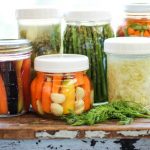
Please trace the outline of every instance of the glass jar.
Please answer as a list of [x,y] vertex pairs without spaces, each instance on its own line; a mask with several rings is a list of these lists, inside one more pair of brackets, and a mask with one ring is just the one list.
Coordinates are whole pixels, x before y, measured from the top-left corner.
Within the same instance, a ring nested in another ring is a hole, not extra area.
[[30,40],[32,43],[33,50],[32,55],[32,66],[33,68],[34,59],[36,56],[52,54],[61,52],[60,51],[61,43],[61,16],[60,12],[56,9],[44,8],[39,8],[35,9],[18,9],[17,11],[17,15],[19,32],[19,36],[20,38],[24,38]]
[[22,114],[29,110],[30,102],[30,66],[31,62],[30,58],[31,52],[31,45],[28,40],[24,40],[20,39],[17,40],[13,39],[15,40],[0,40],[0,117],[4,117],[17,115]]
[[110,23],[110,15],[108,12],[102,11],[72,11],[65,15],[66,27],[64,34],[63,41],[64,50],[63,48],[64,53],[77,54],[82,54],[88,56],[90,65],[90,68],[88,72],[88,75],[91,79],[93,83],[94,89],[94,102],[100,102],[105,101],[107,100],[107,96],[106,75],[106,67],[105,63],[106,59],[105,53],[103,52],[103,48],[104,40],[106,39],[114,36]]
[[86,56],[78,55],[71,55],[53,54],[55,55],[40,56],[35,59],[35,69],[37,72],[36,76],[32,82],[31,87],[32,106],[34,111],[41,115],[46,116],[50,115],[59,116],[70,113],[71,112],[75,112],[76,114],[80,114],[88,110],[92,107],[93,99],[93,88],[91,84],[90,80],[86,74],[86,70],[88,70],[89,66],[88,58]]
[[117,100],[133,101],[137,103],[139,103],[145,106],[150,106],[150,91],[149,93],[150,87],[150,39],[145,37],[119,37],[117,38],[111,38],[105,41],[105,48],[104,48],[107,55],[107,71],[108,91],[109,101],[111,102]]
[[146,3],[132,3],[125,6],[125,17],[123,22],[121,26],[118,27],[117,34],[118,37],[129,36],[139,36],[150,37],[150,4]]

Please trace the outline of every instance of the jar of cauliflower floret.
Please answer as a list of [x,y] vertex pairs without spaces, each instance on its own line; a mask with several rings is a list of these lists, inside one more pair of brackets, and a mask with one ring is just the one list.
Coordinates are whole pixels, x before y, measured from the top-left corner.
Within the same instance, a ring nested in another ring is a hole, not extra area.
[[150,106],[150,38],[142,37],[121,37],[117,38],[111,38],[105,41],[104,48],[107,55],[107,75],[108,89],[108,93],[109,101],[111,102],[116,100],[120,100],[133,101],[141,104],[144,106]]

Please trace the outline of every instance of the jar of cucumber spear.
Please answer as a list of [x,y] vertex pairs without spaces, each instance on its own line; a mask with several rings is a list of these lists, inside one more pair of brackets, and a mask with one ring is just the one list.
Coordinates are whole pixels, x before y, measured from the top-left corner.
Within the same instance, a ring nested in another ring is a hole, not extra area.
[[103,44],[105,39],[109,38],[114,36],[114,34],[110,24],[110,15],[108,12],[102,11],[71,11],[73,12],[69,12],[65,15],[66,27],[64,33],[63,41],[64,53],[78,54],[82,54],[87,56],[89,57],[90,67],[88,74],[89,76],[92,80],[94,88],[94,100],[95,102],[99,102],[106,101],[107,100],[106,71],[106,67],[105,63],[106,61],[106,57],[103,51]]

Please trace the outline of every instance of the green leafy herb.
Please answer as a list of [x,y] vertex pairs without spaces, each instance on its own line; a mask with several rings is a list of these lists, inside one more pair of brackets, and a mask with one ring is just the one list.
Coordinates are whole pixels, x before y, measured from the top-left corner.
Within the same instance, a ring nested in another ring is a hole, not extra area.
[[63,116],[62,118],[67,121],[68,124],[76,126],[85,125],[92,125],[98,123],[99,123],[112,119],[116,119],[120,122],[118,123],[123,125],[127,124],[130,124],[133,120],[135,118],[150,118],[150,112],[145,108],[141,105],[134,102],[120,100],[118,101],[117,101],[94,107],[94,108],[89,111],[79,115],[77,115],[72,112],[71,114]]

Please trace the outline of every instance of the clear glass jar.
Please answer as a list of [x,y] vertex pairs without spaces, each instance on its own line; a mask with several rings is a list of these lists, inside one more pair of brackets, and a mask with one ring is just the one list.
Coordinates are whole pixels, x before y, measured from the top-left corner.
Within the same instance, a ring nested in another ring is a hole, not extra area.
[[30,58],[31,52],[31,45],[28,40],[0,40],[0,90],[0,117],[4,117],[17,115],[22,114],[29,110],[30,102],[30,68],[31,62]]
[[19,36],[20,38],[24,38],[30,40],[32,43],[33,50],[32,55],[32,65],[33,67],[34,59],[36,56],[52,54],[58,53],[60,52],[61,42],[61,16],[60,12],[56,9],[44,8],[38,8],[36,9],[18,9],[17,11],[17,15],[19,32]]
[[118,27],[117,31],[117,35],[118,37],[129,36],[139,36],[150,37],[150,4],[146,3],[132,3],[125,6],[125,15],[123,23]]
[[88,58],[86,56],[80,55],[64,55],[56,54],[54,55],[40,56],[35,59],[35,69],[37,72],[36,76],[32,82],[31,87],[32,106],[34,111],[41,115],[46,116],[50,115],[59,116],[70,113],[71,112],[75,112],[76,114],[80,114],[88,110],[92,107],[93,99],[93,88],[91,84],[90,80],[86,74],[86,70],[88,70],[89,66]]
[[106,57],[103,51],[103,46],[105,38],[106,39],[114,36],[114,34],[110,24],[110,15],[108,12],[102,11],[73,11],[66,14],[65,19],[67,25],[65,30],[63,39],[64,53],[77,54],[82,54],[88,56],[90,65],[90,68],[88,72],[88,75],[91,79],[93,83],[94,89],[94,102],[100,102],[105,101],[107,100],[107,96],[106,75],[106,64],[105,66]]
[[134,102],[142,104],[144,106],[150,107],[150,91],[149,93],[150,85],[150,39],[145,37],[120,37],[116,38],[112,38],[105,41],[105,51],[107,55],[107,71],[108,91],[109,101],[111,102],[117,100],[134,101]]

